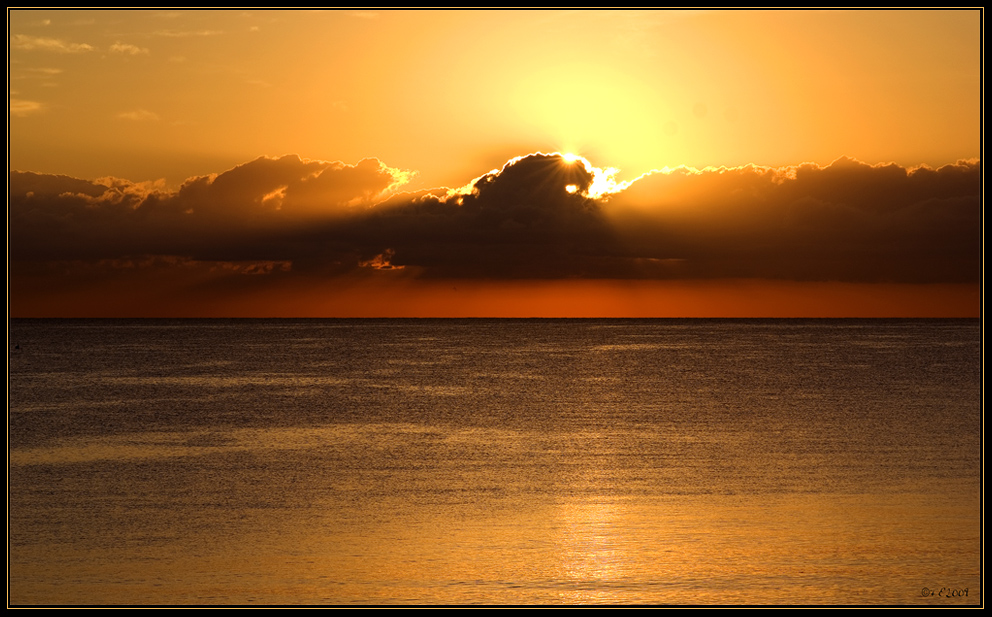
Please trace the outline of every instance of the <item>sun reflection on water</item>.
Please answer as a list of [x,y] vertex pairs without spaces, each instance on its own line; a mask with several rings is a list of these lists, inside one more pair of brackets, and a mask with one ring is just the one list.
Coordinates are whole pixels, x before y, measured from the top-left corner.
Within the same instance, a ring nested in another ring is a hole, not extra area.
[[562,513],[563,517],[558,549],[561,561],[561,578],[565,588],[559,592],[560,602],[572,604],[615,602],[619,597],[611,588],[609,583],[619,581],[625,557],[617,524],[619,503],[591,502],[583,504],[569,504]]

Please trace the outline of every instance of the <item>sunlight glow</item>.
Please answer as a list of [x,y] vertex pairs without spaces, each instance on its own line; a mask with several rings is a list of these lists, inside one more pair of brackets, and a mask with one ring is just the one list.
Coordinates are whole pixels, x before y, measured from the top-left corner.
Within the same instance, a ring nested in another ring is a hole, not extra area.
[[[622,191],[628,186],[630,182],[617,182],[615,176],[620,170],[613,167],[601,168],[595,167],[587,158],[571,153],[560,154],[562,162],[569,165],[582,164],[585,170],[594,178],[583,196],[593,199],[599,199],[611,194]],[[579,187],[571,188],[572,184],[565,188],[570,193],[575,193]]]

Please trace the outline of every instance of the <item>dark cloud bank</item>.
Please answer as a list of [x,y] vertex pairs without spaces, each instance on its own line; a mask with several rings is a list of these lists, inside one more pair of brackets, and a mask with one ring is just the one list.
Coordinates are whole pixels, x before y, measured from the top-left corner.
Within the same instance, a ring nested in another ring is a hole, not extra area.
[[935,169],[866,164],[845,158],[824,167],[811,164],[775,169],[750,166],[699,171],[684,169],[648,174],[613,192],[601,192],[602,173],[581,161],[569,163],[559,155],[532,154],[512,161],[461,191],[398,192],[411,175],[368,158],[355,165],[303,160],[298,157],[260,158],[217,175],[189,178],[178,191],[111,178],[92,181],[17,171],[9,173],[8,214],[10,274],[24,278],[66,271],[67,264],[82,264],[109,277],[122,268],[176,268],[189,263],[210,264],[226,276],[290,277],[303,273],[320,276],[365,273],[371,276],[495,279],[603,278],[635,279],[760,278],[784,280],[919,283],[976,283],[982,280],[982,185],[980,161],[965,161]]

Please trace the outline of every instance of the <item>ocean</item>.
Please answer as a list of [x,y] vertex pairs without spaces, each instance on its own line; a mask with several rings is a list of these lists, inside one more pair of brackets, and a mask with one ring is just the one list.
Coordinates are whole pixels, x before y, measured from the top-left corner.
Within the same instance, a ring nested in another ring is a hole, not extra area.
[[566,320],[544,319],[222,320],[16,320],[8,322],[8,605],[911,605],[981,605],[982,555],[982,325],[980,320]]

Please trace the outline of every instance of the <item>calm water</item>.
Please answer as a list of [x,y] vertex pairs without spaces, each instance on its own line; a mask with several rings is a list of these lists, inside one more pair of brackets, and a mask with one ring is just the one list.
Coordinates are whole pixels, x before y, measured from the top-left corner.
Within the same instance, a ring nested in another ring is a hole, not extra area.
[[982,331],[980,321],[464,320],[16,320],[10,323],[8,444],[9,604],[556,604],[979,604],[981,600]]

